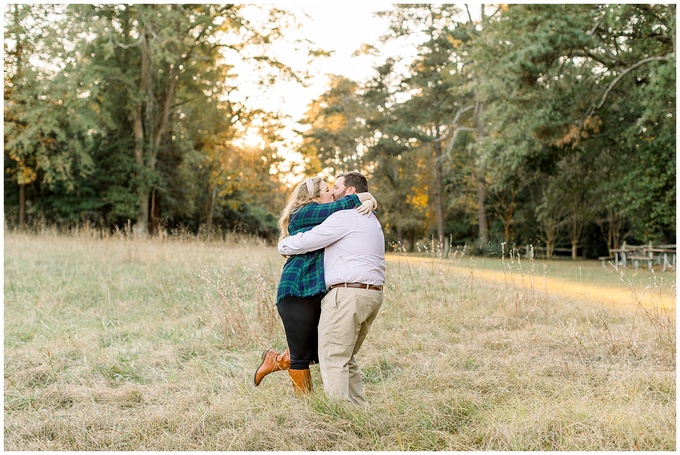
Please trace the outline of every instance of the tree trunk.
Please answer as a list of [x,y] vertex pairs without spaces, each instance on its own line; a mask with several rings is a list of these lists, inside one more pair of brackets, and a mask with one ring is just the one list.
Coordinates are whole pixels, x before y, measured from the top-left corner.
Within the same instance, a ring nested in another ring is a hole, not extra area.
[[[20,82],[23,75],[24,59],[23,48],[23,44],[22,40],[17,40],[14,54],[16,59],[16,74],[14,79],[17,84],[17,89],[21,90],[23,84]],[[24,231],[26,227],[26,183],[19,183],[19,230]],[[14,5],[13,13],[14,17],[14,23],[19,25],[20,21],[19,5]],[[8,87],[12,86],[5,84],[4,88],[5,92],[5,99],[7,100],[14,91]],[[21,102],[20,104],[23,108],[26,102]],[[18,122],[18,119],[12,119],[13,121]]]
[[137,192],[139,204],[139,217],[136,224],[135,229],[135,233],[141,236],[146,236],[148,233],[149,204],[149,191],[144,189],[139,189]]
[[[472,164],[472,178],[476,188],[478,209],[479,241],[481,245],[486,245],[489,241],[489,230],[486,207],[487,188],[482,174],[482,170],[477,168],[477,164],[473,155]],[[483,141],[484,130],[481,118],[483,107],[482,103],[478,102],[475,112],[477,132],[476,145],[478,151]],[[477,91],[474,96],[479,96]]]
[[573,215],[574,217],[570,225],[570,239],[572,247],[572,260],[577,260],[578,256],[577,252],[580,242],[583,229],[583,222],[576,218],[579,215]]
[[168,84],[162,104],[161,112],[158,119],[158,123],[155,130],[155,134],[152,151],[149,158],[148,168],[154,169],[158,153],[160,149],[163,138],[168,129],[170,108],[173,102],[178,74],[178,65],[172,65],[168,78]]
[[486,211],[486,204],[487,190],[483,181],[474,172],[473,178],[476,182],[478,211],[479,240],[481,245],[486,245],[489,241],[489,229]]
[[139,212],[135,230],[138,235],[146,236],[148,232],[149,208],[149,192],[144,171],[146,167],[145,158],[145,141],[144,132],[143,109],[144,100],[149,96],[150,85],[149,81],[150,73],[150,68],[148,44],[145,37],[146,31],[145,29],[142,34],[141,56],[140,89],[139,97],[137,101],[133,123],[133,129],[135,141],[135,161],[138,168],[138,190]]
[[559,232],[560,220],[553,216],[547,216],[540,221],[541,227],[545,236],[541,239],[545,242],[546,248],[546,257],[549,258],[552,256]]
[[[146,179],[152,174],[155,169],[158,154],[164,136],[168,129],[170,107],[174,96],[178,72],[178,65],[173,65],[170,69],[168,79],[168,85],[162,102],[160,115],[155,119],[151,118],[147,124],[153,131],[144,131],[144,109],[145,101],[153,98],[150,62],[151,57],[145,29],[142,36],[141,49],[140,94],[135,111],[134,125],[135,147],[135,157],[140,173],[138,195],[140,207],[137,229],[141,235],[145,235],[158,225],[158,220],[151,219],[160,217],[158,196],[149,185]],[[153,207],[157,208],[157,213],[150,213],[150,197],[154,198]],[[151,103],[146,103],[146,110],[152,109]],[[146,141],[147,137],[154,136],[152,141]],[[145,150],[145,146],[148,142],[149,151]]]
[[[437,241],[440,248],[443,244],[444,234],[443,207],[443,175],[442,152],[442,146],[440,140],[434,143],[435,154],[434,173],[434,198],[437,233]],[[436,127],[437,133],[437,139],[439,139],[438,130]]]
[[149,234],[154,235],[158,233],[160,229],[160,215],[161,211],[160,206],[160,195],[155,189],[151,191],[150,198],[150,207],[149,211],[150,215],[149,230]]
[[[141,164],[148,172],[145,174],[150,175],[154,172],[158,155],[164,136],[168,129],[170,107],[174,98],[177,74],[177,66],[173,65],[169,73],[168,80],[168,86],[163,99],[162,104],[161,111],[154,129],[155,132],[149,153],[146,154],[146,160],[142,157]],[[146,207],[142,206],[140,214],[146,221],[145,233],[154,234],[159,226],[160,216],[160,197],[157,191],[145,182],[142,185],[146,188],[140,196],[140,204],[142,196],[146,198]],[[148,64],[146,70],[142,64],[142,78],[145,79],[149,71]],[[147,90],[151,84],[147,82]],[[144,140],[142,133],[142,141]]]
[[507,213],[507,211],[504,217],[504,241],[507,246],[510,246],[510,227],[512,220],[512,213]]
[[145,166],[144,159],[144,142],[142,121],[141,102],[137,108],[134,121],[135,149],[135,158],[138,169],[138,175],[139,179],[137,192],[139,205],[138,219],[135,228],[135,232],[144,237],[148,232],[149,206],[149,192],[143,177],[142,172]]
[[19,184],[19,230],[24,232],[25,228],[26,208],[25,184]]
[[[162,47],[166,45],[164,41],[160,40],[159,44],[152,46],[149,40],[157,38],[157,34],[144,23],[142,27],[141,38],[141,63],[138,104],[135,108],[134,128],[135,142],[135,158],[139,170],[138,195],[140,208],[137,227],[141,235],[148,234],[151,222],[153,227],[157,226],[160,216],[160,197],[150,182],[156,169],[156,165],[159,153],[170,128],[170,113],[177,87],[181,64],[191,57],[193,46],[184,53],[178,50],[172,54],[177,56],[175,63],[169,63],[164,69],[167,75],[159,85],[154,88],[153,76],[160,68],[152,67],[152,49],[155,53],[158,46]],[[153,193],[155,213],[150,213],[150,198]],[[207,32],[208,28],[202,28],[200,36]],[[174,31],[180,34],[185,33],[180,30]],[[156,111],[156,99],[158,103],[158,111]],[[199,38],[194,36],[195,41]]]
[[605,239],[610,253],[612,249],[618,249],[621,241],[627,236],[622,233],[624,220],[622,216],[618,214],[612,209],[608,209],[606,219],[598,223]]
[[618,249],[624,239],[625,239],[626,235],[622,234],[624,221],[622,216],[612,211],[610,214],[610,221],[609,226],[611,238],[611,242],[614,249]]
[[212,193],[211,200],[207,216],[206,225],[206,237],[208,240],[211,236],[213,216],[214,214],[214,207],[216,198],[216,194],[217,190],[213,188]]

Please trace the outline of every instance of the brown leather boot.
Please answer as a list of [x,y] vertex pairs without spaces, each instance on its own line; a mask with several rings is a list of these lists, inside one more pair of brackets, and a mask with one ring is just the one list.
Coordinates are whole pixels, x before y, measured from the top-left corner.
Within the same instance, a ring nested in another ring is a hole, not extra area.
[[297,370],[289,369],[288,371],[293,383],[294,389],[297,395],[300,396],[312,391],[312,380],[311,376],[310,369],[301,370]]
[[262,362],[254,374],[254,382],[255,386],[258,386],[265,376],[275,371],[290,369],[290,353],[288,348],[282,355],[272,350],[264,350],[262,356]]

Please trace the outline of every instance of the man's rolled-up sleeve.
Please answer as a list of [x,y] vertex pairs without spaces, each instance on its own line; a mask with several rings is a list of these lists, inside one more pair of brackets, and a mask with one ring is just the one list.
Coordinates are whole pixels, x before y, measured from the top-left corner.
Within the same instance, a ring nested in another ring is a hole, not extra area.
[[279,242],[278,247],[279,253],[285,255],[296,255],[318,250],[327,247],[343,237],[349,232],[350,228],[348,225],[349,220],[347,211],[334,213],[322,223],[308,231],[287,237]]

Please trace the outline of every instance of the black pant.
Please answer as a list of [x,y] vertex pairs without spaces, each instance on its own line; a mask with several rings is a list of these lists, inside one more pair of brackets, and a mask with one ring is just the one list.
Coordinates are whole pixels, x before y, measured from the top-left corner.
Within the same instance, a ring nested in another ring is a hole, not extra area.
[[291,360],[290,369],[297,370],[309,369],[310,362],[318,363],[318,333],[317,328],[321,311],[321,301],[325,294],[315,296],[306,298],[286,297],[280,300],[277,307],[284,325]]

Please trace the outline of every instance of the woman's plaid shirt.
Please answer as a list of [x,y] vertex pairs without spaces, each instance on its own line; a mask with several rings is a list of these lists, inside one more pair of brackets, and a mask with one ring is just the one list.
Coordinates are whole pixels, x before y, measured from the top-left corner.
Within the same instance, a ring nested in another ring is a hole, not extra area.
[[[290,256],[284,265],[277,292],[277,305],[282,298],[290,296],[304,298],[326,293],[324,270],[324,248],[307,254]],[[340,210],[355,208],[361,204],[357,195],[353,194],[334,202],[325,204],[311,203],[299,208],[290,215],[289,234],[294,235],[298,233],[307,231],[320,224],[332,214]]]

